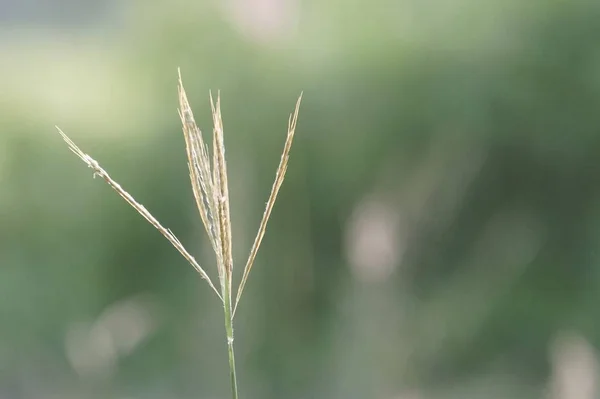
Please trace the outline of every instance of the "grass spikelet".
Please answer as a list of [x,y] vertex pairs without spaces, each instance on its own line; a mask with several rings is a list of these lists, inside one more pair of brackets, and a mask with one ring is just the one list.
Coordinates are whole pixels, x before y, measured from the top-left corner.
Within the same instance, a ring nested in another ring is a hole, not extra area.
[[277,169],[275,179],[260,223],[259,228],[250,252],[236,296],[236,300],[233,313],[235,314],[246,283],[265,233],[267,225],[279,191],[284,180],[288,164],[290,152],[296,128],[299,110],[302,98],[302,92],[297,101],[293,114],[289,116],[287,135],[279,165]]
[[94,176],[99,176],[141,215],[161,233],[181,254],[207,282],[220,299],[223,300],[220,293],[215,287],[210,278],[204,270],[170,230],[162,226],[154,216],[142,205],[138,202],[114,180],[110,176],[99,164],[96,160],[81,150],[60,128],[56,127],[58,131],[71,150],[75,154],[94,171]]

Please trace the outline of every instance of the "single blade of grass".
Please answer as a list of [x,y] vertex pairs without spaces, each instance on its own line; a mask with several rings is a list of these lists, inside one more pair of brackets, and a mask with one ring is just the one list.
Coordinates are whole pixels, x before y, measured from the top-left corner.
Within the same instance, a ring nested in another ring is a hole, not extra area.
[[94,171],[94,176],[99,176],[141,215],[161,233],[180,253],[195,269],[203,279],[205,279],[222,302],[223,300],[222,296],[215,287],[210,278],[204,270],[170,230],[162,226],[151,214],[145,207],[138,202],[115,181],[109,175],[99,164],[96,160],[81,150],[60,128],[56,127],[58,131],[71,150],[75,154]]
[[284,148],[270,195],[268,199],[264,213],[260,223],[259,228],[246,263],[241,281],[238,288],[236,298],[233,314],[234,316],[236,311],[251,269],[253,265],[259,248],[265,233],[267,224],[278,194],[280,188],[284,180],[287,169],[288,161],[296,127],[300,104],[302,99],[302,92],[298,99],[293,113],[288,120],[288,130]]

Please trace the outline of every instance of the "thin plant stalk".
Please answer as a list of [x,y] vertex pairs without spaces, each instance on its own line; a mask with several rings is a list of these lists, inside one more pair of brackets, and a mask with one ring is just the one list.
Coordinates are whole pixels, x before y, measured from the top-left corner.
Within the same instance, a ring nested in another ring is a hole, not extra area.
[[235,360],[234,345],[233,319],[233,315],[231,303],[231,295],[227,295],[231,293],[231,288],[228,283],[224,295],[224,308],[225,328],[227,339],[228,354],[230,375],[230,381],[233,399],[238,399],[238,394],[236,370]]
[[207,282],[223,304],[225,329],[227,341],[231,390],[233,399],[238,399],[238,392],[235,361],[233,319],[247,280],[266,230],[267,223],[286,173],[290,151],[295,131],[302,94],[297,101],[295,109],[288,122],[288,130],[284,148],[273,186],[241,279],[234,302],[232,284],[233,266],[230,206],[222,120],[219,94],[215,105],[211,94],[210,101],[213,120],[212,157],[200,129],[196,123],[179,74],[178,88],[179,98],[179,110],[185,141],[191,185],[200,216],[215,254],[220,287],[219,292],[206,272],[189,253],[171,231],[163,226],[138,202],[115,181],[108,174],[94,159],[84,152],[58,128],[59,132],[72,151],[94,171],[94,176],[98,175],[160,232],[173,245]]

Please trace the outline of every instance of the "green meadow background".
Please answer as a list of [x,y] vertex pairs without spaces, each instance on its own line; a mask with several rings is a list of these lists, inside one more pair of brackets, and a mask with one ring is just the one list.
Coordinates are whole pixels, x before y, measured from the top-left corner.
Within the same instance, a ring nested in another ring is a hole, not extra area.
[[0,399],[211,399],[230,397],[222,310],[215,295],[171,245],[69,151],[54,128],[57,124],[178,237],[215,279],[217,269],[191,193],[177,105],[177,67],[181,72],[198,123],[207,135],[212,131],[208,90],[220,90],[228,160],[237,282],[258,226],[282,150],[289,115],[301,90],[304,95],[290,166],[235,321],[239,386],[242,399],[456,399],[505,398],[591,399],[600,397],[600,310],[600,1],[450,0],[172,0],[5,0],[0,5]]

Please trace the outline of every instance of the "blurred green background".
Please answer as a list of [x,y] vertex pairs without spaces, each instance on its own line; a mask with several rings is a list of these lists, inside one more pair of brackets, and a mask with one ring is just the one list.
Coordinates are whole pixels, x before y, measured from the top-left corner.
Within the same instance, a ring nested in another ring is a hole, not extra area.
[[354,398],[395,399],[497,398],[591,399],[599,397],[600,283],[600,1],[449,0],[303,0],[155,1],[7,0],[0,2],[0,399],[77,398],[228,398],[229,392],[225,339],[219,302],[191,267],[158,233],[68,151],[53,126],[59,126],[183,241],[215,277],[214,261],[192,197],[177,106],[176,70],[179,66],[200,127],[211,132],[208,90],[221,90],[230,182],[237,282],[267,199],[285,137],[287,119],[301,90],[305,92],[290,167],[235,321],[238,374],[242,398]]

